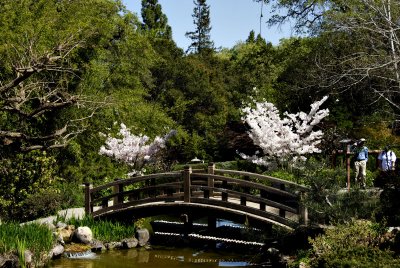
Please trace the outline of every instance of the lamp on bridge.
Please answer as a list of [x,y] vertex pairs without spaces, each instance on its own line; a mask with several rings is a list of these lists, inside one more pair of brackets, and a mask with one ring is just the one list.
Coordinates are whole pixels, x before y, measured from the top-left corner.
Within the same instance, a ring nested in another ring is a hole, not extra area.
[[190,160],[189,164],[195,164],[204,163],[204,160],[201,160],[196,157],[194,158],[191,160]]

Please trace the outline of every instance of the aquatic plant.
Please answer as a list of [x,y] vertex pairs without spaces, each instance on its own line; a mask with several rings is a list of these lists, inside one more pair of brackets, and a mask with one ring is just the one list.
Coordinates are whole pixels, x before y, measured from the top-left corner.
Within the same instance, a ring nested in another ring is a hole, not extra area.
[[92,217],[86,216],[81,219],[72,218],[67,221],[67,223],[72,225],[79,226],[85,226],[89,227],[92,231],[93,237],[104,242],[118,241],[127,238],[135,236],[135,224],[125,224],[120,222],[116,222],[105,220],[96,220]]
[[35,223],[25,224],[21,224],[14,222],[2,222],[0,230],[0,254],[4,254],[12,252],[17,252],[21,265],[25,265],[25,260],[24,253],[26,249],[28,249],[33,252],[35,261],[39,263],[42,259],[41,257],[46,253],[50,251],[55,242],[55,240],[50,229],[46,226],[41,224]]

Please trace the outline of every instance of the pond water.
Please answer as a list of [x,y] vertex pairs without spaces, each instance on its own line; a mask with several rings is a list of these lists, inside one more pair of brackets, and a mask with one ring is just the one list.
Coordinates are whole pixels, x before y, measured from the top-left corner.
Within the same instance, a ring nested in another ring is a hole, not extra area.
[[116,250],[106,251],[95,255],[91,258],[79,258],[75,259],[63,258],[51,261],[47,267],[50,268],[119,268],[131,267],[152,268],[159,268],[163,267],[174,268],[200,268],[223,267],[243,267],[250,266],[250,262],[251,256],[244,256],[239,254],[211,251],[204,251],[196,249],[186,248],[159,248],[155,249],[140,249]]

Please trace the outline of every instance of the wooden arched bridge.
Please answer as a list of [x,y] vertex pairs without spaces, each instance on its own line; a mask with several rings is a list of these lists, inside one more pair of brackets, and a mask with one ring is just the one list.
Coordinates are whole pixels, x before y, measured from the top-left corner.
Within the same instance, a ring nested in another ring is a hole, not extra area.
[[295,183],[264,175],[240,171],[217,169],[211,162],[205,170],[193,170],[188,165],[184,170],[180,171],[148,175],[118,180],[100,186],[92,187],[90,183],[85,183],[85,212],[95,217],[119,218],[126,219],[171,214],[184,215],[186,221],[191,221],[195,218],[205,217],[226,219],[241,223],[247,223],[253,226],[263,226],[275,224],[292,229],[303,224],[308,224],[307,208],[303,206],[301,200],[304,193],[309,189]]

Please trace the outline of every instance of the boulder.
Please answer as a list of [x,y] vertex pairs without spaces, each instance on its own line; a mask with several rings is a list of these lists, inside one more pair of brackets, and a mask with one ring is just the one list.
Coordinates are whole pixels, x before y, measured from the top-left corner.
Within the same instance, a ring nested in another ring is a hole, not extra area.
[[59,258],[63,255],[65,249],[64,248],[62,245],[57,245],[51,250],[50,255],[50,256],[52,259]]
[[18,258],[16,255],[12,254],[10,255],[0,255],[0,267],[18,267],[19,263]]
[[122,244],[123,248],[128,249],[134,248],[137,247],[138,243],[138,239],[134,238],[128,238],[130,239],[126,239],[122,240]]
[[123,248],[122,242],[109,242],[111,243],[106,243],[105,245],[106,249],[110,250],[115,249],[119,249]]
[[32,263],[33,259],[33,253],[29,250],[25,250],[24,253],[24,257],[25,263],[23,267],[30,267]]
[[140,246],[145,246],[148,242],[150,238],[150,236],[149,231],[145,228],[141,228],[143,229],[138,229],[136,232],[136,237],[138,240],[139,247]]
[[63,242],[67,243],[71,241],[72,236],[75,230],[75,227],[73,225],[69,225],[62,228],[57,229],[57,233],[58,233],[60,238],[61,238]]
[[91,230],[89,227],[85,226],[83,227],[79,227],[73,232],[72,239],[73,241],[78,243],[89,244],[91,243],[93,239],[93,235]]
[[62,229],[67,228],[67,224],[63,222],[59,221],[58,223],[57,221],[56,228],[58,229]]
[[98,252],[104,250],[105,250],[105,246],[104,245],[101,241],[94,239],[91,243],[91,250],[94,252]]

